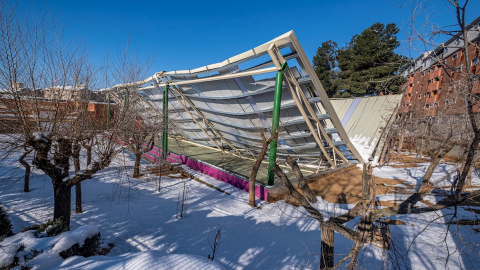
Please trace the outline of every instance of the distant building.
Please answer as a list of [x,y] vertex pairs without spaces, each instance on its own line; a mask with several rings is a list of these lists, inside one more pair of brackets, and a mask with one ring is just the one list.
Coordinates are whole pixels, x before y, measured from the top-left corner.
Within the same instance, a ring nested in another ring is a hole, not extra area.
[[44,96],[46,99],[53,100],[62,100],[69,101],[76,100],[81,96],[82,92],[84,92],[88,91],[85,86],[86,85],[79,85],[75,86],[56,86],[51,88],[43,89]]
[[[464,43],[460,33],[457,34],[444,43],[443,43],[434,50],[423,54],[416,59],[402,74],[408,80],[403,86],[403,97],[400,104],[399,113],[413,113],[419,116],[431,116],[439,114],[459,114],[464,107],[465,95],[463,91],[462,84],[466,77]],[[468,32],[469,48],[469,57],[471,64],[471,71],[478,76],[474,83],[474,93],[480,93],[480,83],[478,77],[480,73],[479,53],[480,47],[480,17],[478,17],[466,27]],[[474,110],[480,113],[480,107],[477,106]]]

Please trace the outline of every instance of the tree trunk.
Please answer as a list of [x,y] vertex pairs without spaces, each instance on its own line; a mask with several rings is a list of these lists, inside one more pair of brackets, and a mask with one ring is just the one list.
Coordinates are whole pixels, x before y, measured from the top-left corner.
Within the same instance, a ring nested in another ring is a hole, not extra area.
[[87,153],[87,167],[91,164],[92,156],[92,146],[88,146],[86,147]]
[[[255,194],[255,179],[249,179],[249,205],[253,207],[256,207]],[[259,168],[257,167],[256,169],[255,167],[252,169],[258,171]],[[256,173],[255,174],[256,176]]]
[[431,159],[429,167],[427,169],[423,179],[420,186],[419,191],[420,191],[427,187],[426,186],[430,184],[430,179],[433,174],[434,171],[438,165],[441,159],[442,158],[440,158],[436,156],[432,156]]
[[255,182],[258,171],[264,156],[265,156],[267,149],[268,146],[272,139],[278,136],[277,132],[271,137],[267,140],[262,131],[261,136],[263,140],[263,144],[262,149],[257,157],[256,161],[252,169],[252,171],[249,178],[249,205],[253,207],[256,207],[255,196]]
[[[464,190],[465,183],[468,173],[469,172],[473,162],[476,150],[477,149],[480,142],[480,130],[476,129],[476,125],[475,123],[475,128],[471,127],[474,131],[474,137],[468,148],[467,159],[466,157],[465,163],[455,190],[455,197],[458,201],[460,199],[462,190]],[[473,127],[475,120],[475,116],[470,116]],[[470,114],[470,109],[469,112]],[[473,115],[473,111],[472,114]]]
[[[80,154],[81,148],[80,144],[76,143],[74,143],[72,149],[72,155],[74,163],[74,169],[76,173],[81,170],[80,169]],[[82,213],[82,199],[81,182],[80,182],[75,185],[75,212],[78,213]]]
[[388,154],[390,150],[391,139],[389,134],[388,136],[388,133],[385,139],[383,147],[381,153],[379,157],[379,164],[383,164],[382,165],[388,160]]
[[140,177],[140,168],[141,154],[135,154],[135,162],[134,167],[133,178],[137,178]]
[[334,266],[334,229],[329,226],[325,224],[320,224],[321,234],[321,252],[320,269],[332,269]]
[[474,166],[471,166],[468,172],[466,181],[464,186],[463,187],[462,191],[466,191],[466,188],[470,186],[471,186],[472,176],[474,169],[475,169]]
[[80,170],[80,161],[79,156],[73,156],[74,164],[74,168],[75,172],[81,171]]
[[403,147],[405,136],[405,130],[406,129],[402,128],[398,143],[397,149],[397,153],[400,154],[401,154]]
[[371,199],[370,198],[371,180],[373,175],[372,172],[372,167],[371,163],[364,163],[363,165],[362,184],[362,197],[365,203],[366,202]]
[[25,150],[24,154],[19,158],[19,162],[25,167],[24,186],[24,192],[29,192],[29,182],[31,171],[31,167],[29,163],[24,160],[25,158],[32,150]]
[[71,187],[67,185],[62,183],[62,179],[57,179],[59,180],[54,180],[54,195],[54,220],[60,219],[63,229],[69,230],[70,224],[71,200]]
[[80,182],[75,185],[75,189],[76,193],[75,192],[76,200],[76,213],[81,213],[83,212],[82,207],[82,195],[81,186],[81,182]]
[[307,198],[310,202],[314,203],[318,202],[316,197],[308,185],[307,181],[304,177],[297,163],[294,159],[289,156],[288,155],[286,160],[288,165],[291,167],[295,174],[296,178],[298,182],[298,186],[305,194]]
[[348,266],[348,270],[352,270],[356,269],[357,264],[356,264],[358,257],[358,255],[362,247],[362,245],[360,242],[356,242],[353,247],[351,253],[351,261],[349,265]]

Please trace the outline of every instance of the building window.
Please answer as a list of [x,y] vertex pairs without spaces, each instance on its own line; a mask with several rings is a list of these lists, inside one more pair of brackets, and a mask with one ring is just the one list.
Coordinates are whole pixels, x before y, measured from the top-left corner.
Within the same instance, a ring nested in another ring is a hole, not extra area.
[[458,53],[457,53],[455,54],[454,54],[452,58],[456,60],[457,58],[458,60]]
[[462,70],[462,66],[464,65],[459,66],[461,67],[457,67],[457,72],[461,72]]

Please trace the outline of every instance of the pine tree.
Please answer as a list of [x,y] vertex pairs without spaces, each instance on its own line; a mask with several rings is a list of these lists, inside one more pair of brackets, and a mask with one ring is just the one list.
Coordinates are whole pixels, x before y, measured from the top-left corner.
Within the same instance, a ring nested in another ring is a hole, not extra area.
[[394,23],[386,25],[379,23],[375,23],[360,34],[353,37],[346,47],[338,51],[337,59],[340,70],[339,79],[340,89],[345,89],[352,95],[359,96],[383,93],[396,93],[400,92],[400,87],[403,81],[399,74],[402,66],[405,62],[406,58],[395,53],[394,50],[399,46],[399,42],[396,36],[399,30]]
[[329,40],[330,41],[323,42],[321,47],[317,48],[317,53],[313,59],[313,65],[315,69],[316,73],[329,97],[333,96],[337,93],[338,89],[337,78],[338,77],[337,70],[337,54],[338,46],[336,42]]
[[342,49],[338,49],[336,43],[330,40],[322,43],[322,46],[317,49],[317,53],[313,60],[313,66],[329,97],[340,97],[374,95],[380,94],[397,93],[401,92],[400,86],[404,83],[404,79],[400,75],[403,65],[407,62],[405,57],[397,54],[393,51],[400,45],[396,36],[400,30],[393,23],[386,25],[379,23],[375,23],[360,34],[353,37],[349,43]]

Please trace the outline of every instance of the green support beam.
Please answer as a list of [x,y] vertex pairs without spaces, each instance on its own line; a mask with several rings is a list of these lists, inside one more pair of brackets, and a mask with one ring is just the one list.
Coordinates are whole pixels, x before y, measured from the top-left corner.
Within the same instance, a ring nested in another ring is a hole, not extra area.
[[[273,113],[272,118],[271,136],[274,136],[277,131],[278,131],[279,125],[280,110],[281,104],[282,90],[283,78],[284,72],[287,66],[287,63],[284,63],[281,68],[276,75],[276,79],[274,97]],[[276,161],[276,153],[277,151],[278,135],[277,138],[273,139],[270,143],[269,163],[268,170],[268,178],[267,185],[274,185],[274,175],[273,168]]]
[[164,116],[163,123],[162,144],[163,147],[162,152],[162,157],[164,161],[166,160],[168,148],[168,99],[169,85],[167,84],[164,89],[163,98],[163,118]]

